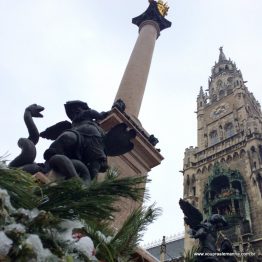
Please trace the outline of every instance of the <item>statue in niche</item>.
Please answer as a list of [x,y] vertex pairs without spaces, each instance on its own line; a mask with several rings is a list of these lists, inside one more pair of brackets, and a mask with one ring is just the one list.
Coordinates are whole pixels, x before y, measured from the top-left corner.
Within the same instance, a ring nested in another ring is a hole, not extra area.
[[[109,112],[98,112],[88,107],[87,103],[77,100],[75,101],[70,101],[65,104],[65,111],[71,122],[67,121],[60,122],[48,128],[39,134],[32,117],[42,117],[40,112],[45,109],[38,105],[34,104],[26,108],[24,119],[29,133],[29,137],[19,139],[18,144],[22,151],[20,155],[8,164],[11,167],[19,167],[28,172],[34,174],[38,172],[48,173],[52,169],[67,178],[78,176],[87,182],[95,178],[98,172],[104,172],[108,169],[107,160],[107,156],[118,156],[132,150],[134,145],[131,141],[136,135],[136,131],[128,128],[126,124],[122,123],[115,126],[107,133],[100,127],[98,122],[107,116]],[[36,152],[35,146],[39,140],[39,136],[43,138],[55,140],[44,153],[45,162],[40,164],[34,163]]]
[[180,207],[185,215],[184,220],[185,222],[190,228],[189,234],[191,238],[198,239],[199,241],[199,247],[197,251],[199,253],[204,253],[204,255],[196,256],[196,261],[201,262],[216,262],[233,261],[231,262],[237,261],[234,256],[226,256],[214,255],[217,253],[233,253],[232,243],[228,239],[224,238],[219,248],[216,246],[217,242],[218,236],[219,231],[226,228],[228,225],[226,221],[222,215],[216,214],[211,215],[207,220],[204,220],[201,212],[187,201],[180,199],[179,202]]

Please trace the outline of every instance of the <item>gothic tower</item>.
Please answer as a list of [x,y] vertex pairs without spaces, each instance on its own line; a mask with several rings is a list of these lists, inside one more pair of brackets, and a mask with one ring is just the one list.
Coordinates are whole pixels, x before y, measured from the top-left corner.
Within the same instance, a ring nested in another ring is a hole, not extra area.
[[[218,62],[213,66],[206,93],[201,86],[197,101],[197,148],[189,147],[185,151],[183,171],[184,179],[184,198],[190,202],[208,217],[212,214],[218,213],[224,215],[231,227],[224,232],[233,243],[237,251],[252,251],[262,255],[262,115],[260,105],[245,84],[241,72],[231,60],[227,59],[221,46]],[[185,234],[185,249],[190,249],[194,242]]]

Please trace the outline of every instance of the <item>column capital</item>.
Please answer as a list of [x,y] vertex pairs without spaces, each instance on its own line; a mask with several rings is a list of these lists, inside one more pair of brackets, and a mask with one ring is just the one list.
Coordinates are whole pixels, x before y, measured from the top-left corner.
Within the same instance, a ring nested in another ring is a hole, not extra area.
[[160,35],[160,29],[158,23],[152,20],[146,20],[142,22],[139,26],[139,32],[140,32],[142,28],[146,25],[150,25],[154,26],[155,30],[156,28],[157,34],[157,39]]
[[149,7],[148,7],[146,11],[139,16],[136,17],[132,19],[132,23],[136,25],[140,28],[141,28],[142,23],[146,21],[152,21],[158,24],[159,30],[160,31],[161,31],[167,28],[171,27],[171,25],[172,23],[166,19],[164,17],[160,12],[157,6],[157,2],[155,1],[150,1]]

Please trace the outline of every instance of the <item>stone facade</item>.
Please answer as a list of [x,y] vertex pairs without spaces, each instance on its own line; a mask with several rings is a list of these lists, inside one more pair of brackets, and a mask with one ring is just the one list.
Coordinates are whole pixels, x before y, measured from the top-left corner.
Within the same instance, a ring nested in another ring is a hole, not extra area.
[[[225,216],[231,223],[231,229],[224,232],[233,242],[236,250],[256,252],[256,256],[262,255],[262,115],[260,105],[253,95],[246,86],[241,71],[237,69],[236,64],[225,56],[221,47],[220,50],[219,59],[212,69],[208,88],[205,93],[201,87],[197,100],[197,132],[198,136],[197,147],[190,147],[185,150],[183,171],[184,181],[184,199],[190,202],[208,217],[211,213],[219,213]],[[185,250],[191,249],[193,241],[185,234]]]

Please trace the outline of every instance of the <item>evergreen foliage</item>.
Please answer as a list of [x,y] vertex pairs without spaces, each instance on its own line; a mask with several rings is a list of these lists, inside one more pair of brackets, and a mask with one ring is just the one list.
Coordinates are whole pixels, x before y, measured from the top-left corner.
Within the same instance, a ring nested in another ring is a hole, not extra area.
[[41,192],[47,197],[39,206],[39,208],[51,212],[58,217],[68,219],[83,219],[88,221],[107,220],[113,220],[114,218],[113,212],[118,211],[113,204],[121,197],[129,198],[136,201],[142,201],[143,197],[144,187],[137,187],[146,183],[147,179],[145,176],[131,178],[129,177],[119,178],[115,173],[113,176],[111,170],[102,182],[92,181],[90,185],[83,184],[79,179],[73,179],[62,181],[61,183],[53,185],[47,185],[43,187]]
[[[102,182],[94,181],[87,185],[76,179],[72,179],[46,185],[39,185],[30,174],[18,170],[5,168],[1,165],[0,170],[0,228],[0,245],[5,242],[5,246],[0,247],[0,261],[104,261],[108,262],[123,261],[128,261],[141,239],[146,226],[155,220],[161,211],[153,205],[147,208],[140,207],[131,214],[120,229],[116,232],[111,228],[110,223],[117,215],[115,204],[120,198],[128,198],[140,202],[144,196],[148,197],[147,193],[144,194],[144,186],[147,181],[147,177],[126,177],[120,178],[115,170],[110,170]],[[96,249],[96,255],[92,256],[80,246],[82,240],[91,241]],[[78,241],[72,238],[72,232],[80,233],[81,237]]]
[[1,168],[0,171],[0,188],[5,189],[7,190],[11,198],[11,201],[12,205],[16,208],[22,207],[23,208],[31,209],[36,207],[40,202],[40,198],[35,195],[34,192],[39,186],[36,184],[32,176],[32,175],[26,173],[21,170],[10,169],[6,168]]
[[[143,236],[142,232],[146,229],[146,227],[154,221],[158,215],[160,215],[161,210],[159,208],[155,208],[153,204],[147,208],[140,208],[134,211],[128,218],[124,223],[122,227],[113,238],[110,242],[110,244],[117,253],[116,256],[123,257],[128,257],[138,245],[141,240]],[[138,232],[135,235],[134,232]]]

